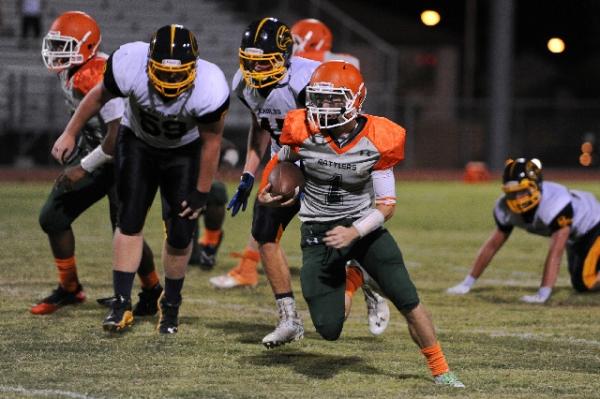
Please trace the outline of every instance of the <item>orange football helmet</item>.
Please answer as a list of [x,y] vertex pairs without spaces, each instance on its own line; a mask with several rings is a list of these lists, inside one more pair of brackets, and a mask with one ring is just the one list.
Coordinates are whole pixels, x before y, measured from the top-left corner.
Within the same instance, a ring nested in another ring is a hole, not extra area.
[[59,71],[68,68],[74,65],[79,65],[85,62],[96,54],[99,45],[101,41],[101,33],[97,23],[93,18],[84,12],[76,11],[68,11],[59,16],[52,24],[43,40],[42,55],[44,63],[49,70]]
[[294,54],[302,56],[302,53],[320,51],[318,52],[331,51],[333,37],[329,28],[322,22],[316,19],[308,18],[296,22],[291,29],[292,36],[294,40]]
[[346,124],[357,117],[361,109],[366,96],[366,89],[362,75],[356,67],[348,62],[338,60],[325,62],[315,69],[306,90],[306,99],[307,117],[310,123],[321,129],[328,129]]

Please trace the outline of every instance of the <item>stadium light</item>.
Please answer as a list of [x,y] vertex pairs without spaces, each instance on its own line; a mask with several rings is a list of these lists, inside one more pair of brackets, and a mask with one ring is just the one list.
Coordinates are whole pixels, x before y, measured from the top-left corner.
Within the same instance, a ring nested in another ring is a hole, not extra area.
[[555,54],[563,53],[564,52],[566,47],[565,43],[563,39],[556,37],[552,37],[554,38],[549,39],[547,43],[547,47],[549,51]]
[[422,23],[427,26],[434,26],[438,24],[440,22],[441,18],[440,14],[437,11],[433,10],[425,10],[420,15]]

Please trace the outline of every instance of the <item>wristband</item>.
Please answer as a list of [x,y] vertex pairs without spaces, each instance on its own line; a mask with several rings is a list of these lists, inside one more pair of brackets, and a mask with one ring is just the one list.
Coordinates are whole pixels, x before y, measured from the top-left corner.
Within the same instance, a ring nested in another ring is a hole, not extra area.
[[111,160],[113,157],[103,152],[101,144],[97,146],[97,147],[83,158],[80,163],[81,166],[86,172],[91,173],[97,169],[98,167]]
[[355,221],[351,224],[356,228],[361,238],[372,232],[376,230],[382,226],[385,220],[385,218],[382,212],[376,209],[370,209],[366,215]]

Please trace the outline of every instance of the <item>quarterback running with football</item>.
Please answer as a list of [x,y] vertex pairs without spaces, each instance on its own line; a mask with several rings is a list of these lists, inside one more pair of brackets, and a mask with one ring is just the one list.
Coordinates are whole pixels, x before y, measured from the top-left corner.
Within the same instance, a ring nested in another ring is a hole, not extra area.
[[508,239],[515,227],[521,228],[532,234],[550,237],[550,247],[545,261],[541,284],[536,294],[523,296],[520,300],[527,303],[546,303],[550,297],[558,276],[563,252],[567,249],[568,268],[572,285],[577,292],[600,291],[600,204],[592,193],[576,190],[571,190],[560,184],[549,181],[543,181],[541,162],[537,159],[518,158],[507,160],[503,174],[502,187],[504,195],[497,200],[493,210],[496,227],[479,251],[470,272],[461,283],[446,290],[450,294],[461,295],[469,292],[472,286],[491,262],[494,256]]
[[113,241],[113,282],[116,300],[112,304],[112,309],[103,322],[104,330],[121,331],[133,323],[130,298],[133,280],[142,253],[143,227],[147,213],[159,187],[161,192],[163,215],[166,231],[162,257],[165,273],[164,291],[159,302],[160,318],[158,326],[159,333],[172,334],[178,331],[178,316],[185,273],[191,251],[195,220],[206,205],[209,192],[217,167],[225,114],[229,105],[229,89],[223,73],[218,66],[198,57],[198,44],[193,33],[181,25],[165,25],[155,32],[150,43],[136,42],[124,44],[109,57],[102,84],[95,86],[81,103],[61,136],[52,148],[54,157],[61,160],[72,151],[75,136],[84,123],[112,98],[121,97],[128,99],[117,142],[116,155],[117,188],[120,201],[118,224]]
[[[410,335],[425,357],[436,384],[464,388],[464,384],[450,371],[440,345],[437,340],[431,318],[420,300],[406,268],[398,245],[382,224],[393,215],[396,201],[393,167],[404,158],[405,129],[385,118],[359,113],[367,93],[361,73],[357,68],[345,61],[329,61],[320,65],[313,73],[306,91],[306,108],[287,113],[280,140],[283,147],[269,163],[301,160],[306,182],[303,195],[300,200],[301,242],[303,261],[301,272],[302,291],[318,334],[327,340],[338,340],[344,324],[344,295],[346,278],[345,263],[355,258],[380,287],[382,291],[406,319]],[[259,193],[258,200],[265,206],[280,206],[281,197],[269,194],[270,185],[266,184]]]
[[[62,306],[83,302],[86,297],[78,277],[75,256],[75,237],[71,225],[77,217],[99,200],[106,196],[109,201],[110,219],[113,231],[116,223],[117,203],[113,165],[107,161],[111,161],[119,125],[124,109],[123,99],[115,98],[108,102],[88,121],[81,128],[81,133],[75,149],[69,156],[61,160],[67,167],[57,180],[41,211],[39,219],[41,227],[48,237],[59,275],[59,285],[50,295],[31,308],[31,314],[51,314]],[[43,40],[42,57],[48,70],[57,74],[67,106],[72,113],[86,94],[101,81],[108,56],[98,51],[101,40],[101,32],[95,20],[87,14],[79,11],[70,11],[62,14],[53,22]],[[139,301],[132,311],[137,316],[154,315],[157,311],[156,303],[162,291],[154,265],[152,252],[145,242],[138,272],[142,288]]]

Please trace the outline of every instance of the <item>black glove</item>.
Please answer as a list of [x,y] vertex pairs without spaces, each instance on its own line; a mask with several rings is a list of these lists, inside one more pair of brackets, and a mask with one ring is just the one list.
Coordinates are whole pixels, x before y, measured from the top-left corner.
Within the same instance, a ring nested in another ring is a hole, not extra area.
[[201,192],[196,189],[189,193],[186,199],[187,206],[194,211],[200,210],[206,207],[207,202],[209,194],[205,192]]
[[252,190],[254,181],[254,176],[248,172],[244,172],[242,176],[236,192],[229,203],[227,209],[232,209],[231,215],[234,216],[238,213],[241,207],[244,212],[247,206],[248,198]]

